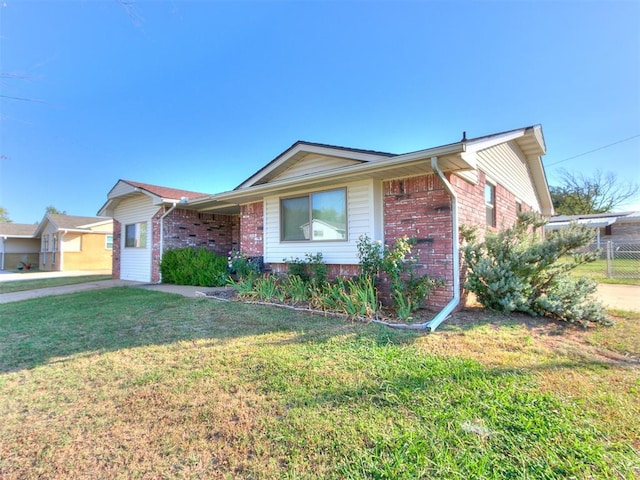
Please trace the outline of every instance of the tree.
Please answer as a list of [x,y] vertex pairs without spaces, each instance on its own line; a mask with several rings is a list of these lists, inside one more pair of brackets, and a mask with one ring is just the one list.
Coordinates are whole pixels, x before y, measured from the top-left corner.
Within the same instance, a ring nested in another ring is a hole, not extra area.
[[7,209],[3,207],[0,206],[0,223],[11,223],[12,221],[9,217],[9,213]]
[[50,205],[46,207],[46,214],[54,214],[65,215],[67,214],[66,211],[61,211],[59,210],[55,207]]
[[566,170],[561,170],[561,184],[557,186],[550,186],[550,191],[556,214],[571,215],[602,213],[610,212],[623,204],[628,200],[635,199],[640,191],[640,186],[630,181],[620,181],[615,173],[610,172],[604,173],[598,169],[593,176],[587,176],[581,173],[573,173]]

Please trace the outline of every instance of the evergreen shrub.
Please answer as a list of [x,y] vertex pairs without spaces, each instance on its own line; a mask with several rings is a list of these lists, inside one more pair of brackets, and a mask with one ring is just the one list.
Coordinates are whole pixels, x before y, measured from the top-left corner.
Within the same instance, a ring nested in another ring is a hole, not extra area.
[[227,258],[222,256],[217,255],[203,247],[195,248],[185,248],[167,250],[163,255],[160,267],[163,283],[168,283],[182,285],[201,286],[208,287],[223,286],[228,282]]
[[[465,288],[474,293],[479,301],[487,308],[506,313],[521,312],[536,316],[545,316],[560,320],[586,325],[590,322],[610,324],[602,305],[592,297],[597,285],[589,279],[573,277],[568,273],[578,265],[596,260],[597,252],[581,253],[581,249],[594,241],[593,229],[576,224],[547,234],[546,238],[541,238],[536,232],[546,223],[538,214],[526,213],[521,215],[514,226],[496,233],[487,233],[485,241],[477,241],[475,229],[461,227],[461,236],[465,242],[462,251],[467,270]],[[571,261],[560,261],[564,257],[570,257]]]

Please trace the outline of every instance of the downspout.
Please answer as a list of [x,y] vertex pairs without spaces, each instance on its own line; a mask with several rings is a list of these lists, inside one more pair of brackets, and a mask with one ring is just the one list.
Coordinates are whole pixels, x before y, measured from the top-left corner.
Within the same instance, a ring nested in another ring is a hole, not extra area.
[[459,249],[458,217],[457,204],[457,196],[453,188],[440,169],[438,163],[438,157],[431,157],[431,165],[433,170],[442,181],[446,189],[450,193],[452,200],[452,244],[453,262],[453,297],[450,301],[434,318],[427,322],[419,324],[398,324],[381,321],[373,321],[377,323],[393,328],[407,330],[425,330],[434,331],[450,315],[460,302],[460,272]]
[[0,239],[2,248],[0,251],[1,255],[0,264],[0,270],[4,271],[5,267],[5,242],[7,237],[5,236],[0,237]]
[[[160,252],[159,250],[160,260],[161,260],[163,255],[164,233],[164,218],[170,214],[177,206],[179,202],[174,202],[170,208],[160,217]],[[162,274],[159,268],[159,279],[158,284],[162,283]]]
[[453,298],[433,319],[426,323],[426,327],[431,331],[435,330],[453,311],[458,305],[460,301],[460,271],[459,248],[459,234],[457,197],[456,193],[449,181],[445,177],[438,164],[438,157],[431,157],[431,165],[433,169],[437,174],[450,194],[452,199],[452,244],[453,258]]

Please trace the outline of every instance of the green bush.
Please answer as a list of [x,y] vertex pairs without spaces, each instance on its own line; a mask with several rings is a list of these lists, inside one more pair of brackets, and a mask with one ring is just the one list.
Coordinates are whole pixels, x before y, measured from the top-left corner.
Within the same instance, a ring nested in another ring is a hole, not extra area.
[[[580,249],[593,241],[593,230],[583,226],[576,225],[550,233],[543,240],[534,233],[545,224],[539,215],[529,213],[521,215],[515,226],[494,234],[488,233],[484,241],[477,243],[474,229],[462,228],[461,235],[466,244],[462,247],[463,257],[468,270],[465,287],[476,295],[479,302],[488,308],[507,313],[516,311],[534,315],[546,316],[565,321],[586,324],[590,322],[609,324],[601,304],[593,299],[592,295],[596,288],[595,283],[585,278],[575,279],[567,273],[581,264],[595,260],[597,253],[579,253]],[[560,261],[564,256],[569,256],[572,261]]]
[[185,248],[168,250],[163,255],[160,267],[163,283],[168,283],[182,285],[203,286],[207,287],[222,286],[226,284],[228,279],[227,258],[218,255],[202,247],[197,248]]

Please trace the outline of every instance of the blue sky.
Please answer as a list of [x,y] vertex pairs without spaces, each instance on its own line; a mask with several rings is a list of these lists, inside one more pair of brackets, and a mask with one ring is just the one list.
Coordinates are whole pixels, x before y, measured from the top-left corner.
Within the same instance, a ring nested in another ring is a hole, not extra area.
[[[548,154],[544,157],[549,183],[557,183],[561,168],[590,175],[598,169],[617,173],[621,179],[640,180],[640,2],[593,1],[539,2],[415,2],[134,1],[128,11],[118,0],[33,1],[0,0],[0,141],[0,202],[15,223],[32,223],[41,219],[48,204],[73,215],[95,215],[118,178],[211,193],[230,190],[298,140],[401,153],[458,141],[464,130],[471,137],[542,123]],[[640,198],[628,207],[640,209]]]

